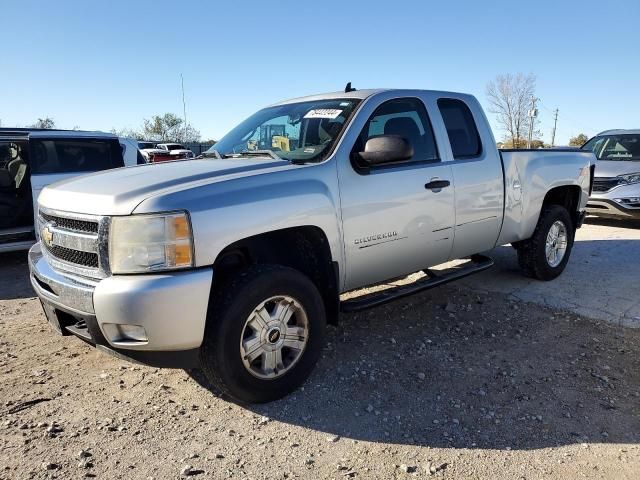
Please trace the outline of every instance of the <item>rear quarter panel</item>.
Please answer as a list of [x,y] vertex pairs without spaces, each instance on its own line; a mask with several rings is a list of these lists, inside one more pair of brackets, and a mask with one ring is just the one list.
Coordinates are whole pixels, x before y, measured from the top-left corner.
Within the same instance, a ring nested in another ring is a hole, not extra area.
[[589,197],[589,167],[596,159],[591,152],[542,150],[506,150],[501,152],[504,167],[505,185],[505,209],[502,229],[497,244],[500,245],[530,238],[536,226],[546,194],[553,188],[570,185],[578,186],[581,190],[578,211],[584,211]]

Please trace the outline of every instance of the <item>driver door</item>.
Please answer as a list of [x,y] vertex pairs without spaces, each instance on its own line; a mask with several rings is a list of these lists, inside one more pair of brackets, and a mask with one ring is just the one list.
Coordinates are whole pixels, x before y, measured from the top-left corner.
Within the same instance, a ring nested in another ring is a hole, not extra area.
[[[443,262],[448,259],[453,243],[453,229],[455,221],[453,176],[448,162],[441,161],[432,127],[424,103],[418,98],[396,98],[380,104],[368,119],[353,148],[350,162],[339,162],[339,175],[346,263],[346,289],[356,288],[414,272]],[[407,161],[369,167],[359,162],[357,152],[362,151],[369,137],[384,135],[403,135],[414,147],[414,156]],[[439,180],[450,183],[440,188],[429,188],[429,184]]]

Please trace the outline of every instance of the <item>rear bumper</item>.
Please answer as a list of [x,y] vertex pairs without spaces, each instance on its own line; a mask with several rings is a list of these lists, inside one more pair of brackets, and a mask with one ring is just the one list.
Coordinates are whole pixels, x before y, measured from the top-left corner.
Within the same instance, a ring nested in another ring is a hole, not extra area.
[[591,197],[588,202],[586,209],[588,214],[604,217],[615,218],[640,219],[640,208],[627,207],[613,200],[602,198],[597,198]]
[[[209,268],[166,274],[114,276],[98,281],[94,281],[60,274],[51,268],[42,255],[39,244],[35,244],[29,252],[29,263],[31,274],[31,282],[42,303],[49,322],[61,334],[74,334],[100,349],[125,358],[149,365],[161,367],[191,368],[198,365],[198,352],[203,338],[213,271]],[[120,329],[124,327],[135,327],[144,333],[143,337],[135,339],[120,335]]]

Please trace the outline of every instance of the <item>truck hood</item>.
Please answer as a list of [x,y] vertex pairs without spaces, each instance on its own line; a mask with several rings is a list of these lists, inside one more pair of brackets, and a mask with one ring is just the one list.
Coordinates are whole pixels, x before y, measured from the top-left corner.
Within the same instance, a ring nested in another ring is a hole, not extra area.
[[626,174],[640,172],[640,161],[620,161],[600,160],[596,162],[595,177],[613,177]]
[[73,178],[56,183],[44,188],[38,199],[38,204],[46,208],[68,212],[101,215],[128,215],[144,200],[160,193],[168,193],[235,178],[260,174],[297,167],[284,160],[275,160],[260,158],[250,159],[203,159],[150,164],[110,170]]

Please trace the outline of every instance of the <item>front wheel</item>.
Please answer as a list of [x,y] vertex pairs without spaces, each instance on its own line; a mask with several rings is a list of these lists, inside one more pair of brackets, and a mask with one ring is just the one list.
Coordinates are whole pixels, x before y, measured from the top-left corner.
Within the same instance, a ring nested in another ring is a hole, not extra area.
[[244,271],[215,293],[210,306],[201,353],[202,368],[208,380],[223,392],[238,400],[253,403],[267,402],[283,397],[301,385],[310,374],[320,355],[323,344],[326,319],[323,301],[319,291],[310,279],[295,269],[272,265],[256,265]]
[[565,268],[570,256],[574,240],[575,230],[570,215],[564,207],[557,205],[544,206],[535,230],[531,238],[522,242],[518,242],[517,252],[519,265],[525,275],[542,280],[552,280],[561,274]]

